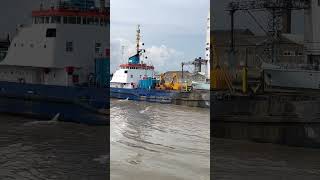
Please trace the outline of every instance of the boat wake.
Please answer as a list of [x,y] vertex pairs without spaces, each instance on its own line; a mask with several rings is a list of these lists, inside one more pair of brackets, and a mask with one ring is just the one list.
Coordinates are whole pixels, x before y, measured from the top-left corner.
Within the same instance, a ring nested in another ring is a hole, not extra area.
[[24,123],[25,126],[36,125],[45,125],[54,124],[58,123],[58,120],[60,116],[60,113],[57,113],[52,119],[48,121],[44,120],[31,121],[31,122]]
[[140,110],[139,113],[142,114],[143,114],[148,111],[151,107],[152,106],[150,106],[146,107],[144,110]]
[[117,100],[120,102],[124,102],[129,101],[129,98],[125,98],[127,99],[123,99]]
[[97,158],[96,158],[92,160],[98,162],[102,164],[107,164],[109,161],[109,156],[107,155],[102,155]]
[[33,121],[22,124],[25,126],[40,125],[49,125],[58,123],[58,121],[52,121],[40,120],[36,120],[38,121]]

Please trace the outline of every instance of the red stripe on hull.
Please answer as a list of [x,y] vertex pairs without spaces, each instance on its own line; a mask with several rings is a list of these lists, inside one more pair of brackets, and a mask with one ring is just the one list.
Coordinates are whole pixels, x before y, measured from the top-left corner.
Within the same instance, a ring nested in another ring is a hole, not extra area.
[[51,10],[46,10],[32,11],[32,16],[34,17],[51,16],[76,16],[87,17],[91,17],[108,18],[109,17],[109,13],[108,12],[92,11],[81,11],[77,10],[59,9],[49,9]]

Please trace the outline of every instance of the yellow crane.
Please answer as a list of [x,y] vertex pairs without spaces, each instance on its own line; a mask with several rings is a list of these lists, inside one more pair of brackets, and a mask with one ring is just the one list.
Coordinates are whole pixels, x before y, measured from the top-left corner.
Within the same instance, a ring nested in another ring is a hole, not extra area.
[[181,90],[183,86],[182,85],[179,81],[178,77],[176,73],[175,72],[172,76],[172,80],[169,82],[165,82],[164,75],[165,74],[161,74],[160,77],[160,81],[158,85],[157,83],[156,89],[167,90]]
[[234,89],[232,85],[232,81],[229,73],[226,68],[221,65],[220,62],[219,56],[218,56],[216,48],[216,44],[215,39],[213,35],[211,35],[211,48],[210,46],[211,53],[211,57],[210,59],[214,62],[212,63],[211,61],[211,67],[210,72],[211,70],[210,76],[211,82],[211,90],[225,90],[229,89],[232,93]]

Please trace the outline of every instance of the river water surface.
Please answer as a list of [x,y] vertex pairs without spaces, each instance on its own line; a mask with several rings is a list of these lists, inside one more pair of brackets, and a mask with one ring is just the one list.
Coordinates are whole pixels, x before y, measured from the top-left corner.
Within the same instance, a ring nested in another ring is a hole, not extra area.
[[14,116],[0,115],[0,179],[3,180],[90,180],[106,180],[109,160],[108,151],[108,128],[103,126],[97,127],[78,124],[55,121],[41,121]]
[[[205,109],[121,100],[111,100],[111,107],[111,180],[209,180],[210,165],[209,110]],[[59,180],[108,180],[108,128],[55,121],[42,121],[14,116],[0,115],[0,180],[7,180]],[[222,180],[245,180],[249,179],[276,180],[298,180],[303,179],[318,180],[320,176],[320,160],[319,149],[303,148],[220,139],[212,139],[213,145],[212,155],[213,159],[212,166],[213,179]]]
[[121,100],[111,100],[111,147],[111,180],[124,180],[128,179],[133,180],[210,180],[210,136],[209,109],[193,108],[180,106],[131,101]]
[[258,143],[242,141],[221,139],[211,139],[214,142],[212,154],[213,162],[212,167],[213,179],[218,180],[253,180],[257,179],[262,180],[320,180],[320,158],[319,149],[314,149],[298,147],[291,147],[266,143]]

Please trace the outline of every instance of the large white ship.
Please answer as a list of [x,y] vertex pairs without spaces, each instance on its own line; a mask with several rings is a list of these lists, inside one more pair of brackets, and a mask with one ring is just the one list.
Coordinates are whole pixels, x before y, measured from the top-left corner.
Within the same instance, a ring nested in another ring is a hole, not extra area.
[[144,49],[140,49],[140,30],[140,26],[139,24],[137,29],[136,50],[136,54],[133,56],[129,58],[128,63],[122,64],[118,67],[121,67],[114,73],[110,83],[110,87],[113,88],[118,88],[133,89],[138,87],[139,83],[139,81],[145,79],[150,78],[154,78],[155,76],[154,68],[152,65],[148,65],[141,60],[141,57],[145,50]]
[[320,8],[318,0],[311,0],[309,9],[306,9],[304,17],[305,19],[304,39],[305,53],[307,65],[295,65],[281,66],[277,65],[263,64],[262,69],[263,67],[265,83],[269,86],[273,86],[287,88],[294,88],[315,89],[320,90],[320,70],[319,72],[320,56]]
[[109,65],[109,8],[104,0],[100,0],[100,6],[96,6],[95,0],[60,0],[48,6],[42,2],[37,10],[32,11],[32,24],[26,25],[20,25],[10,43],[9,47],[0,49],[2,56],[0,64],[0,104],[5,105],[0,107],[0,112],[37,116],[44,119],[58,115],[60,120],[98,124],[107,124],[106,116],[98,113],[102,109],[108,108],[108,102],[109,94],[108,87]]

